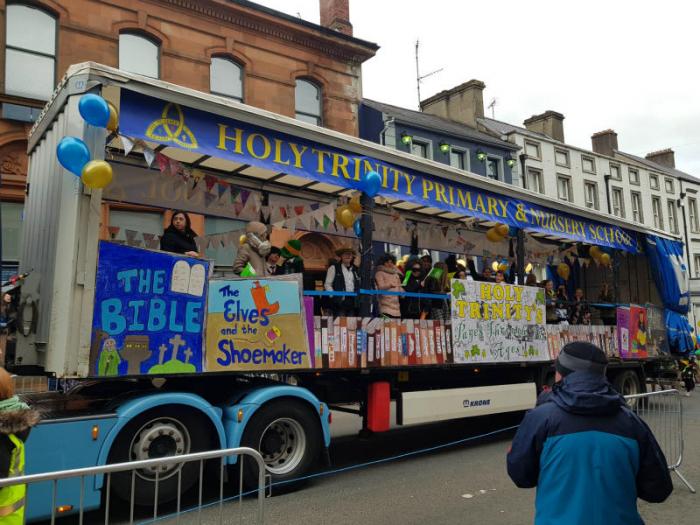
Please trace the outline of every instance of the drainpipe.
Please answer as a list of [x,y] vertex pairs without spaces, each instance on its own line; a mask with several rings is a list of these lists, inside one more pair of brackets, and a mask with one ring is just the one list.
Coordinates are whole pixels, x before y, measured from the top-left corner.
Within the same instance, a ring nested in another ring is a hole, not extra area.
[[[692,275],[691,271],[695,271],[692,265],[691,267],[690,247],[685,209],[683,202],[687,195],[683,190],[683,181],[679,179],[680,192],[679,199],[677,199],[676,203],[682,214],[683,218],[684,237],[686,258],[687,261],[688,275]],[[694,308],[691,299],[689,307],[689,315],[692,315],[694,323],[696,323]],[[688,291],[690,296],[692,296],[690,288]],[[689,282],[689,289],[690,287],[690,280]]]
[[611,201],[610,195],[609,182],[611,178],[611,174],[606,174],[608,175],[604,175],[605,189],[606,194],[607,210],[608,214],[612,214]]
[[519,158],[521,166],[522,187],[525,189],[530,189],[527,186],[526,162],[526,161],[528,157],[527,154],[523,153],[519,155]]
[[383,128],[380,133],[380,144],[384,146],[386,145],[385,140],[385,135],[391,125],[393,125],[395,121],[395,117],[388,117]]

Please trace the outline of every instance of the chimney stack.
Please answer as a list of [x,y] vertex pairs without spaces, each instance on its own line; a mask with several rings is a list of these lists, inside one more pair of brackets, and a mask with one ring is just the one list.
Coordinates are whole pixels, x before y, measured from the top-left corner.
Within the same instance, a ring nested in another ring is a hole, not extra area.
[[618,145],[617,134],[612,128],[592,134],[591,138],[592,144],[592,150],[596,153],[608,156],[613,157],[616,150],[618,150]]
[[352,36],[353,32],[352,24],[350,23],[349,8],[349,0],[320,0],[320,25],[350,36]]
[[675,156],[674,151],[670,148],[665,149],[649,153],[645,157],[646,159],[666,167],[675,168]]
[[539,115],[534,115],[526,120],[524,122],[524,126],[530,131],[543,134],[557,141],[564,142],[564,130],[563,125],[564,115],[560,113],[550,110],[549,110]]
[[436,94],[421,102],[420,107],[422,112],[456,121],[477,129],[477,118],[484,118],[483,93],[486,84],[479,80],[473,79],[453,88]]

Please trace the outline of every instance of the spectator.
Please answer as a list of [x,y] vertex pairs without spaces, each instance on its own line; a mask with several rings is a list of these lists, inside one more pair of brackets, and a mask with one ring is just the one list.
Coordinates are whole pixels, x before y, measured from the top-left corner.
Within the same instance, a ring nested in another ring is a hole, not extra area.
[[681,370],[681,378],[683,379],[687,397],[690,397],[691,393],[695,388],[696,382],[696,376],[698,367],[694,356],[691,355],[688,360],[683,366]]
[[281,269],[278,265],[281,255],[281,251],[279,248],[272,246],[269,254],[265,257],[266,265],[266,275],[271,276],[276,275],[282,273]]
[[280,254],[285,260],[282,266],[282,270],[280,273],[287,275],[297,273],[304,274],[304,262],[301,253],[302,245],[300,239],[290,239],[285,244],[285,246],[281,249]]
[[[396,267],[396,257],[390,253],[386,253],[380,257],[375,275],[375,280],[376,288],[382,291],[399,292],[403,291],[398,271]],[[383,317],[399,318],[401,314],[399,296],[397,295],[380,295],[378,300],[379,312]]]
[[498,283],[503,283],[506,281],[505,276],[505,274],[503,270],[497,270],[495,274],[495,282]]
[[[419,260],[415,259],[409,259],[406,264],[407,273],[412,272],[404,282],[404,289],[406,292],[417,293],[423,292],[422,275],[422,267]],[[405,297],[400,300],[401,312],[401,318],[416,319],[421,317],[424,301],[417,297]]]
[[546,320],[547,324],[556,324],[558,320],[556,309],[556,296],[553,287],[553,282],[550,280],[544,280],[542,285],[544,289],[545,296],[546,312]]
[[[437,294],[449,294],[449,287],[448,266],[443,262],[436,262],[430,275],[425,280],[424,289],[426,293]],[[450,309],[450,302],[446,299],[431,299],[430,318],[436,320],[448,320],[451,314]]]
[[624,398],[613,389],[605,377],[607,358],[601,349],[587,342],[574,342],[564,346],[556,361],[556,383],[552,391],[540,396],[536,408],[527,413],[516,433],[507,458],[507,472],[519,488],[537,487],[535,506],[535,524],[597,525],[610,524],[643,524],[636,505],[637,497],[653,503],[663,502],[671,494],[673,487],[665,457],[649,428],[626,404]]
[[569,308],[569,323],[573,325],[591,325],[590,313],[590,309],[587,302],[583,298],[584,294],[582,288],[576,288],[575,293],[574,300]]
[[529,273],[526,278],[525,285],[528,286],[537,287],[538,285],[537,278],[535,274],[533,273]]
[[171,217],[170,225],[165,229],[160,241],[160,250],[194,257],[198,257],[197,246],[195,242],[196,233],[192,230],[190,217],[185,211],[174,211]]
[[[354,264],[355,252],[351,247],[346,247],[336,250],[336,254],[341,260],[332,264],[328,268],[324,284],[325,291],[346,292],[352,292],[357,293],[360,288],[360,277]],[[332,296],[330,300],[330,308],[334,316],[355,317],[358,313],[358,298],[355,296]]]
[[420,263],[422,268],[422,273],[425,279],[430,272],[432,268],[433,264],[431,256],[426,254],[427,255],[423,255],[420,259]]
[[566,324],[568,323],[569,311],[568,312],[569,301],[568,296],[565,285],[560,285],[557,290],[556,299],[556,308],[557,322]]
[[491,268],[486,264],[481,274],[477,272],[475,263],[473,258],[470,258],[467,262],[468,269],[471,276],[474,281],[482,281],[493,282],[494,279]]
[[609,306],[604,306],[600,308],[600,316],[604,325],[609,326],[614,326],[616,323],[616,309],[613,303],[615,302],[614,296],[607,282],[604,282],[598,297],[598,301]]
[[[39,414],[31,409],[14,394],[14,387],[12,378],[6,370],[0,367],[0,478],[9,478],[23,475],[25,462],[25,443],[32,427],[39,422]],[[26,489],[26,485],[12,485],[0,489],[0,522],[9,525],[15,524],[20,525],[24,523],[24,516]]]

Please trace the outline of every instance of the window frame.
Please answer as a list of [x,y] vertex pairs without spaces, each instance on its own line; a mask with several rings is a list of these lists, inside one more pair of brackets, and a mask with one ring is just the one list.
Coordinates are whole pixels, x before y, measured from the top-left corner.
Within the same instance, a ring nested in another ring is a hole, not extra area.
[[[504,162],[503,157],[497,155],[491,154],[487,154],[484,164],[485,164],[485,176],[491,180],[496,180],[501,182],[505,182]],[[488,165],[489,161],[496,161],[498,170],[497,178],[490,177],[488,174]]]
[[[675,193],[675,186],[674,181],[672,178],[668,177],[664,177],[664,188],[666,192],[666,193],[673,194]],[[669,184],[671,188],[669,191]]]
[[[409,151],[408,151],[411,155],[415,155],[419,158],[424,158],[428,159],[433,160],[433,140],[420,136],[412,135],[412,139],[410,144],[408,145]],[[426,150],[427,156],[425,157],[420,156],[413,153],[413,147],[416,143],[424,145]]]
[[[245,103],[245,65],[229,55],[213,55],[210,59],[210,93],[215,95],[220,96],[243,103]],[[214,60],[221,60],[230,63],[239,68],[241,76],[241,95],[240,97],[212,90],[212,67],[214,63]]]
[[694,254],[693,256],[695,277],[700,277],[700,254]]
[[[298,115],[303,115],[309,117],[313,117],[317,119],[316,125],[320,127],[324,126],[324,93],[322,84],[314,79],[307,77],[299,77],[295,79],[295,95],[294,99],[295,103],[295,119],[299,120]],[[305,82],[313,86],[318,90],[319,96],[319,115],[315,115],[303,111],[299,111],[297,107],[297,97],[296,95],[297,83],[301,81]],[[305,120],[301,120],[303,122],[310,123]]]
[[[557,186],[557,199],[567,202],[573,202],[573,197],[572,184],[571,177],[567,175],[558,173],[556,176]],[[560,188],[560,181],[564,181],[566,184],[568,196],[564,199],[561,195]]]
[[[454,168],[464,171],[470,171],[470,167],[469,150],[461,147],[450,145],[449,158],[449,165]],[[461,156],[464,167],[460,168],[452,165],[452,154],[455,153]]]
[[[561,167],[570,168],[570,156],[569,151],[563,149],[557,148],[556,147],[554,152],[555,156],[555,165]],[[566,163],[562,164],[558,162],[558,157],[559,153],[564,155],[566,159]]]
[[667,212],[669,216],[668,225],[669,223],[669,232],[675,234],[679,233],[677,208],[675,199],[667,199]]
[[[622,176],[621,165],[613,163],[609,163],[610,178],[613,180],[620,181],[622,180]],[[617,169],[617,176],[613,176],[612,172],[614,168],[616,171]]]
[[[537,142],[532,140],[527,139],[524,141],[525,149],[525,153],[529,158],[542,161],[542,151],[541,144]],[[528,151],[528,146],[535,148],[537,152],[537,156],[532,156]]]
[[[584,205],[589,209],[599,210],[599,198],[598,185],[596,181],[584,180]],[[588,187],[592,187],[594,191],[593,192],[594,197],[593,202],[593,206],[588,205]]]
[[[611,210],[613,215],[620,218],[625,218],[625,214],[624,197],[623,189],[618,187],[612,187],[611,190],[611,204],[613,209]],[[620,213],[619,214],[615,212],[615,196],[619,194],[619,209]]]
[[[541,169],[530,167],[528,165],[526,175],[526,181],[527,189],[531,191],[535,191],[537,193],[544,194],[544,188],[543,173]],[[530,182],[530,172],[537,174],[538,186],[536,190],[531,187]]]
[[[4,34],[5,38],[4,59],[4,77],[3,95],[25,98],[32,100],[49,100],[57,85],[59,36],[59,16],[55,12],[48,9],[31,1],[7,1],[5,7],[5,21]],[[47,99],[37,99],[31,96],[26,96],[21,94],[11,93],[7,93],[7,51],[10,50],[25,53],[53,60],[52,81],[51,89]],[[8,8],[12,6],[21,6],[36,10],[52,18],[54,23],[54,55],[18,47],[7,43],[7,25],[9,21]]]
[[[641,185],[641,182],[639,170],[634,168],[628,168],[628,175],[629,183],[630,185],[639,186]],[[636,181],[632,181],[632,174],[635,173],[636,175]]]
[[654,227],[660,230],[664,230],[664,225],[663,210],[661,206],[661,198],[658,196],[652,196],[652,211],[654,223]]
[[[631,191],[631,203],[632,219],[634,222],[643,223],[644,221],[643,213],[642,196],[640,192],[636,191]],[[639,217],[635,218],[635,196],[637,199],[638,208],[636,212]]]
[[[653,174],[649,174],[649,181],[650,189],[655,190],[660,190],[659,176],[660,175],[656,174],[651,173]],[[655,181],[655,183],[652,182]]]
[[[125,29],[120,31],[118,36],[117,55],[118,55],[117,59],[119,69],[122,69],[121,61],[119,57],[120,53],[121,43],[120,39],[122,35],[129,35],[139,37],[147,41],[156,46],[157,52],[156,56],[157,64],[157,77],[151,77],[147,75],[143,75],[142,73],[134,73],[136,74],[140,74],[149,78],[161,79],[161,66],[162,42],[154,36],[141,30],[135,29]],[[127,68],[125,71],[129,71]]]
[[[596,174],[596,167],[595,158],[587,155],[581,155],[581,169],[583,173]],[[585,161],[591,161],[592,171],[590,170],[585,169]]]
[[700,221],[698,215],[698,210],[697,199],[694,197],[688,197],[688,213],[690,225],[690,229],[692,233],[700,233]]

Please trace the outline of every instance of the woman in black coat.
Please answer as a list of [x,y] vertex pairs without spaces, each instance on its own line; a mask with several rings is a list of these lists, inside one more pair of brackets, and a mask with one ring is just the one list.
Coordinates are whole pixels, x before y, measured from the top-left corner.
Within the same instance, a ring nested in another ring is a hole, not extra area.
[[198,257],[199,255],[195,241],[196,234],[191,228],[191,222],[187,213],[182,211],[175,211],[172,216],[170,225],[165,230],[160,240],[160,250],[181,254],[193,257]]

